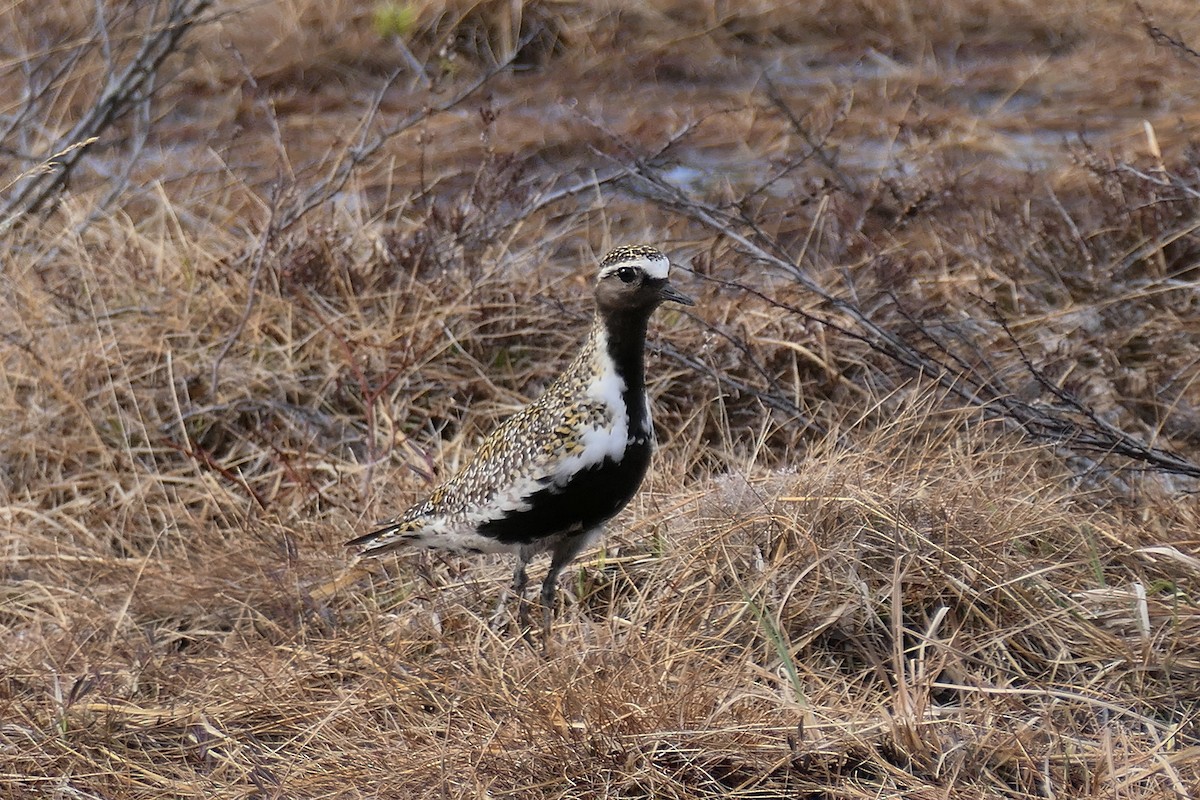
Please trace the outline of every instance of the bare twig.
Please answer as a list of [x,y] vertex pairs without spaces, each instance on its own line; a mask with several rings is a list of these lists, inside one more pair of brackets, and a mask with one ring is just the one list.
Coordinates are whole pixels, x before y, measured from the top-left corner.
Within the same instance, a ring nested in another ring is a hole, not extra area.
[[[1149,445],[1105,420],[1068,390],[1049,380],[1041,369],[1036,367],[993,303],[992,309],[1027,370],[1047,393],[1062,403],[1063,409],[1037,407],[1022,403],[1014,404],[1025,420],[1023,424],[1039,433],[1043,439],[1052,435],[1061,437],[1074,447],[1104,454],[1117,454],[1164,472],[1200,478],[1200,467],[1180,454]],[[1063,412],[1080,416],[1082,422],[1068,418]]]
[[1142,25],[1150,39],[1157,44],[1174,49],[1193,59],[1200,59],[1200,52],[1188,45],[1182,38],[1170,35],[1157,25],[1139,2],[1134,4],[1141,17]]
[[324,204],[341,191],[356,169],[375,155],[392,139],[435,115],[447,112],[459,106],[495,77],[509,68],[516,55],[528,41],[528,36],[508,59],[482,74],[447,100],[426,108],[390,125],[371,137],[370,131],[386,91],[394,84],[400,73],[396,72],[382,85],[364,116],[357,145],[346,149],[332,164],[324,178],[301,194],[292,204],[281,210],[278,216],[279,232],[287,231],[314,209]]
[[[832,174],[843,191],[854,192],[853,184],[837,163],[836,159],[828,151],[826,144],[827,134],[820,137],[815,136],[796,115],[769,76],[764,74],[763,80],[767,87],[767,94],[772,104],[788,121],[794,131],[803,139],[810,149],[810,154],[814,157]],[[842,111],[844,117],[849,110],[849,97]]]
[[[695,221],[733,242],[744,256],[775,267],[830,306],[857,329],[852,335],[879,353],[919,375],[931,378],[953,395],[990,416],[1015,425],[1031,436],[1085,452],[1119,455],[1162,472],[1200,477],[1200,466],[1181,455],[1148,444],[1102,419],[1097,413],[1070,394],[1050,383],[1029,359],[1005,325],[1009,340],[1017,347],[1025,367],[1062,406],[1036,405],[1019,399],[993,370],[981,370],[956,355],[938,336],[907,314],[901,313],[927,343],[933,345],[934,353],[881,322],[854,302],[838,297],[817,283],[793,259],[785,257],[785,248],[753,222],[693,198],[664,179],[660,171],[643,159],[625,165],[628,191]],[[797,310],[740,283],[737,288],[755,294],[773,307],[793,313]],[[843,334],[852,332],[835,325]],[[832,317],[822,323],[833,325]]]
[[[133,109],[150,97],[157,85],[156,77],[166,59],[176,52],[183,37],[195,26],[205,21],[204,13],[212,4],[212,0],[169,0],[155,7],[151,13],[138,51],[121,70],[114,70],[98,97],[78,122],[43,151],[60,154],[62,158],[39,156],[34,159],[53,167],[29,174],[26,180],[17,182],[15,191],[6,198],[0,208],[0,218],[10,220],[42,210],[67,184],[75,168],[98,140]],[[106,26],[98,19],[97,23],[102,35],[95,37],[95,46],[107,48],[108,38]],[[36,105],[45,101],[41,96],[29,97],[26,103]],[[26,119],[33,114],[33,110],[24,110],[18,115]]]
[[248,286],[246,299],[242,314],[214,359],[210,370],[210,393],[216,398],[221,364],[233,345],[240,337],[253,310],[258,294],[257,289],[262,273],[266,254],[278,233],[278,228],[275,224],[277,201],[277,196],[273,196],[270,205],[270,217],[260,236],[258,245],[255,249],[251,261],[251,274]]

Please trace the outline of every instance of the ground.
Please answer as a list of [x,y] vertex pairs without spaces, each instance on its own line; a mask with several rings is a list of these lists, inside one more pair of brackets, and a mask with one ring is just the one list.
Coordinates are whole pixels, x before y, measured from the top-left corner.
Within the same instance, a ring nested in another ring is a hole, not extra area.
[[[1195,453],[1200,437],[1200,180],[1195,173],[1200,80],[1200,10],[1184,0],[1145,3],[1007,0],[813,3],[678,1],[35,3],[19,0],[4,14],[0,74],[0,284],[0,797],[1187,798],[1200,787],[1200,514]],[[402,554],[358,565],[342,543],[414,502],[465,460],[488,429],[543,389],[587,331],[595,262],[612,245],[660,245],[695,308],[664,307],[653,319],[647,372],[660,445],[647,484],[601,542],[564,573],[554,629],[543,653],[513,634],[512,612],[492,615],[512,565],[501,558]]]

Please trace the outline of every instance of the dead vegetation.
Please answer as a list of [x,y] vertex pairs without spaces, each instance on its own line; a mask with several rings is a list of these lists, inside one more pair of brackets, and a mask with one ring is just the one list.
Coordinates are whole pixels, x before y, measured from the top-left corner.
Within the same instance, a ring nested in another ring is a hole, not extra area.
[[[15,797],[1193,797],[1200,782],[1200,624],[1195,443],[1200,437],[1196,124],[1198,18],[1189,4],[965,2],[794,4],[500,2],[296,3],[17,4],[4,20],[0,333],[0,488],[0,795]],[[340,543],[407,503],[462,459],[495,421],[537,393],[572,351],[589,315],[589,263],[613,243],[656,241],[693,272],[679,279],[700,305],[656,318],[649,371],[662,447],[650,482],[603,544],[565,576],[552,656],[544,659],[488,623],[509,564],[413,553],[357,578]],[[108,89],[124,99],[97,117]]]

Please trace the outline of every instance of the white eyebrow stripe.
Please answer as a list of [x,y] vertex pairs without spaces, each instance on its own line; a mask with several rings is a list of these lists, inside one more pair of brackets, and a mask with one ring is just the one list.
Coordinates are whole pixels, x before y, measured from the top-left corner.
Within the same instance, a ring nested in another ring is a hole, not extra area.
[[602,269],[599,275],[601,279],[607,277],[623,267],[632,267],[641,269],[650,277],[656,279],[667,279],[671,262],[665,257],[652,259],[638,258],[615,263]]

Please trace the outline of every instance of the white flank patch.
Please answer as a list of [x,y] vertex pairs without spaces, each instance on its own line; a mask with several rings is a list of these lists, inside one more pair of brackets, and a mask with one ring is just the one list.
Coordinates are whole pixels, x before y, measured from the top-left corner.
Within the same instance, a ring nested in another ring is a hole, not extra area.
[[426,545],[429,549],[449,549],[461,552],[505,553],[510,552],[515,552],[520,548],[520,543],[507,543],[469,531],[454,530]]
[[654,279],[667,279],[670,265],[669,259],[665,256],[660,255],[654,258],[636,257],[615,263],[604,268],[598,276],[602,279],[625,267],[632,267],[641,269],[650,277]]
[[515,552],[520,545],[503,543],[496,539],[475,533],[472,525],[465,526],[452,524],[444,518],[438,518],[431,521],[412,542],[413,546],[429,549],[442,549],[463,552],[479,551],[486,553],[494,553]]
[[521,512],[529,510],[532,506],[526,501],[528,497],[545,487],[534,477],[529,477],[515,481],[505,490],[496,494],[485,508],[481,508],[476,520],[480,522],[498,519],[515,512]]

